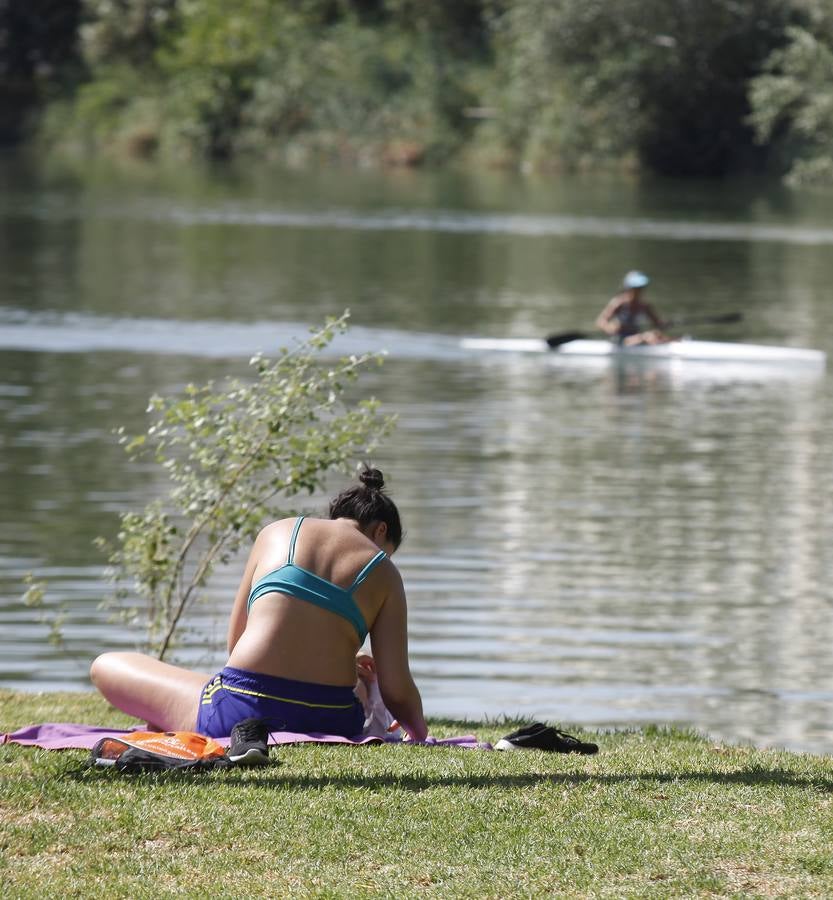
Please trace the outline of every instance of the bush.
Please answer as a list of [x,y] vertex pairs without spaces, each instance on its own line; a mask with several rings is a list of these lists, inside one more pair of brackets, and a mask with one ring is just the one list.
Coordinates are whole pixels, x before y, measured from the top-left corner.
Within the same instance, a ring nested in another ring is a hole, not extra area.
[[787,30],[788,44],[769,55],[764,73],[752,82],[750,95],[752,110],[750,121],[760,143],[773,145],[778,151],[790,182],[796,184],[833,184],[833,17],[820,17],[812,23],[814,32],[802,27],[793,27]]

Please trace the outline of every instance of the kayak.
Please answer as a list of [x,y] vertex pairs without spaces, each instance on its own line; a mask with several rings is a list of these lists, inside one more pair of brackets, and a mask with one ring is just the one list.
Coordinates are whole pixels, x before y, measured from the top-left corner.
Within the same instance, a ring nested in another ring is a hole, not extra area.
[[578,339],[566,342],[552,349],[544,339],[462,338],[461,343],[462,349],[480,351],[497,351],[517,353],[546,353],[561,357],[605,358],[627,360],[677,360],[697,362],[719,362],[780,364],[825,367],[827,354],[820,350],[776,346],[682,339],[662,344],[625,347],[606,340]]

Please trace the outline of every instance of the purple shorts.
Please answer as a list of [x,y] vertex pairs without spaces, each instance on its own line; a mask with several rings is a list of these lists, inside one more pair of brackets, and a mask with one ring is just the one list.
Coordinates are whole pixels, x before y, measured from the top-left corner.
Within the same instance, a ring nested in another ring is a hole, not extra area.
[[355,695],[352,687],[330,686],[256,673],[226,666],[206,684],[201,694],[196,727],[197,732],[210,737],[226,737],[240,720],[251,717],[265,719],[270,731],[286,731],[300,733],[319,733],[352,737],[360,735],[364,725],[365,717],[362,705]]

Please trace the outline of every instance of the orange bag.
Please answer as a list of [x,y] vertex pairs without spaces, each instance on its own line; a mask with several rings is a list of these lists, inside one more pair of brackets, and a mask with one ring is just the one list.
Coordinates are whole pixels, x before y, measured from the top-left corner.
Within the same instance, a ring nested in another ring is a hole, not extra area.
[[106,737],[97,742],[91,753],[90,763],[99,766],[114,766],[118,771],[130,773],[169,770],[204,770],[229,766],[231,762],[222,746],[213,739],[195,732],[144,732],[136,731],[125,737]]

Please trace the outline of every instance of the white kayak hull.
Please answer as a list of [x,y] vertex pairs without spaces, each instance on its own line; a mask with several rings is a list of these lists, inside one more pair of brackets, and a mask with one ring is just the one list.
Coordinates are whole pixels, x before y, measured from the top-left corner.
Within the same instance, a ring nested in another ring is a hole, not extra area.
[[495,351],[519,353],[546,353],[561,357],[573,357],[648,360],[682,360],[696,362],[718,362],[825,366],[826,354],[819,350],[775,346],[683,339],[662,344],[624,347],[608,341],[582,339],[570,341],[552,350],[543,339],[463,338],[460,345],[465,349],[479,351]]

